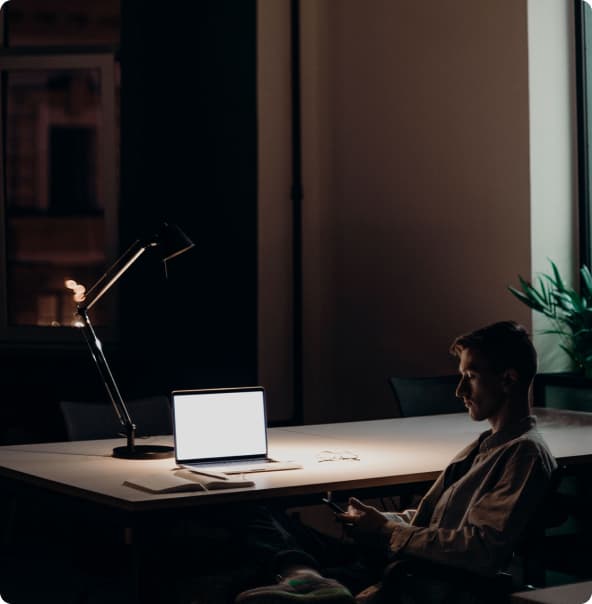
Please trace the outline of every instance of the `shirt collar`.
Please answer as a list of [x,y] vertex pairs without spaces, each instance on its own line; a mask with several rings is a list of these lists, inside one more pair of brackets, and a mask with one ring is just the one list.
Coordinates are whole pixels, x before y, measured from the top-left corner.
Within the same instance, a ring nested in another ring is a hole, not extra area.
[[517,438],[532,429],[536,426],[536,417],[533,415],[529,415],[516,422],[507,425],[493,434],[491,429],[481,434],[480,441],[480,451],[485,451],[490,450]]

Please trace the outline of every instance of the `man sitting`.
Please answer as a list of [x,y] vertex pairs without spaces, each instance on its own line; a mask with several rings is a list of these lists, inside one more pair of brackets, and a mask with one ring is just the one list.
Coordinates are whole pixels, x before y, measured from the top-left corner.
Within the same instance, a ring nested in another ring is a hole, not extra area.
[[[490,428],[457,454],[423,498],[409,523],[408,516],[386,514],[351,497],[347,512],[336,516],[348,525],[348,533],[363,549],[384,553],[380,563],[386,566],[395,560],[409,558],[439,563],[491,576],[505,567],[529,519],[543,501],[556,463],[536,427],[536,418],[530,414],[529,391],[537,366],[536,353],[525,329],[513,322],[499,322],[456,338],[449,349],[459,360],[460,380],[455,394],[463,400],[471,418],[476,421],[488,420]],[[273,546],[278,583],[243,591],[236,599],[237,603],[251,604],[281,602],[319,602],[338,604],[354,601],[351,591],[335,579],[324,577],[315,558],[293,541],[290,535],[282,534],[284,546]],[[431,586],[426,580],[424,601],[439,602],[445,595],[441,585]],[[382,588],[378,583],[359,593],[355,602],[369,602],[379,594]]]

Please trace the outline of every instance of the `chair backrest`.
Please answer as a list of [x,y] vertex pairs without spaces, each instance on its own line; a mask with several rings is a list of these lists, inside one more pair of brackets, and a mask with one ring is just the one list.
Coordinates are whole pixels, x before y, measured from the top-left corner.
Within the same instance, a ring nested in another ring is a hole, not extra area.
[[533,384],[533,401],[535,406],[580,411],[592,412],[592,380],[583,376],[566,373],[540,373],[535,376]]
[[533,585],[540,587],[545,585],[545,554],[547,550],[545,546],[546,530],[555,529],[567,521],[569,514],[569,509],[564,497],[560,492],[560,486],[567,473],[565,466],[559,465],[553,472],[544,501],[534,511],[514,551],[521,558],[522,574],[522,583],[526,585]]
[[459,375],[450,375],[423,377],[402,377],[394,376],[389,378],[389,382],[392,387],[400,416],[405,417],[463,412],[465,408],[462,400],[456,397],[455,393],[459,380]]
[[[60,401],[60,407],[66,428],[68,440],[86,440],[117,437],[123,432],[115,411],[110,403],[97,403],[66,401]],[[137,428],[136,435],[141,436],[168,434],[172,434],[172,427],[171,412],[168,398],[162,394],[126,402],[130,415]]]

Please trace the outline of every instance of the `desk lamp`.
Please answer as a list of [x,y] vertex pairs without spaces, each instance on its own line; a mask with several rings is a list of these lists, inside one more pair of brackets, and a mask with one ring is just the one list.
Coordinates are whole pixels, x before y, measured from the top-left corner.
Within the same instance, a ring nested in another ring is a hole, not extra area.
[[174,448],[169,446],[155,445],[135,445],[136,427],[125,404],[103,352],[101,343],[96,335],[87,313],[94,305],[144,252],[155,247],[160,253],[166,268],[167,261],[190,249],[194,245],[178,226],[165,223],[157,234],[148,239],[135,241],[128,249],[85,294],[80,294],[74,299],[78,302],[75,315],[80,319],[77,324],[82,330],[86,341],[118,418],[126,434],[127,444],[113,449],[113,457],[132,459],[159,459],[173,456]]

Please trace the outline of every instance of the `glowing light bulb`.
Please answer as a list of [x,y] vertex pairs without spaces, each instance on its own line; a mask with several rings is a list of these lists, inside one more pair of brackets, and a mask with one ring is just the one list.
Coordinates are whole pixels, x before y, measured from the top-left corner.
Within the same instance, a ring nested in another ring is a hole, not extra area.
[[64,283],[66,288],[72,290],[73,294],[74,301],[78,303],[84,301],[85,297],[86,289],[83,285],[78,283],[74,280],[68,278]]

